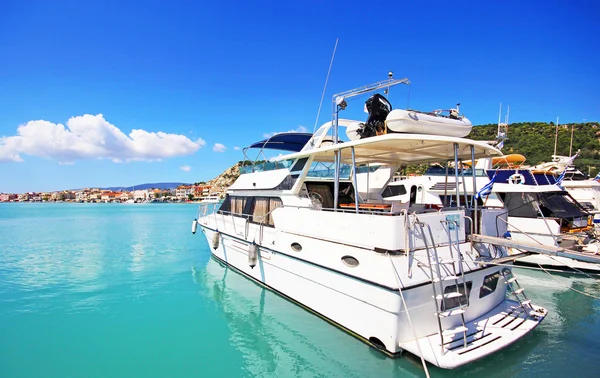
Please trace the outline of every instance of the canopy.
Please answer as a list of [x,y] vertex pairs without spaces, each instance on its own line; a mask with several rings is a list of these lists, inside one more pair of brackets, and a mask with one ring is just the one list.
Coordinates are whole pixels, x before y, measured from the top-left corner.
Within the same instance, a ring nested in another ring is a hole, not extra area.
[[379,163],[390,163],[415,164],[449,160],[454,157],[453,146],[456,142],[459,147],[459,159],[465,160],[471,158],[470,146],[474,146],[475,158],[481,158],[502,155],[501,151],[485,143],[468,139],[444,136],[394,133],[385,135],[330,145],[311,150],[307,150],[279,157],[276,160],[282,160],[313,156],[315,161],[329,162],[334,161],[334,152],[339,150],[341,154],[341,163],[352,163],[351,147],[355,148],[356,164],[379,162]]
[[272,137],[262,140],[251,145],[246,148],[252,148],[271,149],[295,152],[301,151],[306,144],[312,137],[312,133],[299,133],[287,132],[273,135]]

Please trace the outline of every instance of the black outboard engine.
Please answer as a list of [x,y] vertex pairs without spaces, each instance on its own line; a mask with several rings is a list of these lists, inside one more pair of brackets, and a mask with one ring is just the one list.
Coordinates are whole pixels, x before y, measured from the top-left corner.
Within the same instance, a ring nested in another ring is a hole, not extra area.
[[356,132],[360,135],[361,139],[377,135],[385,131],[385,121],[387,116],[392,109],[392,105],[386,98],[379,94],[374,94],[365,103],[369,115],[366,123]]

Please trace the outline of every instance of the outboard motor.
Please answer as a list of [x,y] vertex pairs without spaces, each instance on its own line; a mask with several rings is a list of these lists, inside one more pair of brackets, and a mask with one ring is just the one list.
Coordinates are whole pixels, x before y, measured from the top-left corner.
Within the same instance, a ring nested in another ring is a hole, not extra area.
[[385,119],[392,109],[392,105],[386,98],[379,94],[375,94],[366,101],[365,105],[369,115],[366,123],[356,132],[360,135],[361,139],[374,136],[385,131]]

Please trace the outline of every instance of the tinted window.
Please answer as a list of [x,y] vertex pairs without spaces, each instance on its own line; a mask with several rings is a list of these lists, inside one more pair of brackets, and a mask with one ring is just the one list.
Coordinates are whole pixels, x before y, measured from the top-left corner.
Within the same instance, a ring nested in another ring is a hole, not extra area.
[[538,214],[536,203],[536,198],[534,194],[528,193],[501,193],[501,196],[508,211],[508,216],[531,218],[537,218]]
[[293,174],[295,175],[287,175],[285,179],[276,187],[273,189],[278,190],[291,190],[296,181],[299,176],[298,174]]
[[233,215],[243,216],[251,214],[251,208],[253,201],[254,197],[232,196],[228,196],[224,202],[218,212],[227,213]]
[[304,167],[308,159],[309,158],[301,158],[303,159],[299,159],[290,170],[291,171],[301,171]]
[[228,194],[225,199],[219,208],[219,213],[227,213],[231,211],[231,198]]
[[484,277],[482,286],[480,289],[479,298],[482,298],[493,293],[496,290],[499,278],[500,278],[500,274],[501,273],[497,272],[492,274],[485,277]]
[[386,187],[382,194],[383,197],[390,197],[394,196],[403,195],[407,193],[407,192],[404,185],[391,185],[387,187]]
[[[463,294],[462,296],[453,298],[448,298],[442,301],[441,310],[444,311],[458,307],[462,305],[467,305],[467,299],[470,294],[472,283],[471,281],[466,282],[466,287],[467,291],[465,296],[465,285],[461,283],[458,286],[458,291]],[[445,287],[444,294],[448,294],[450,293],[457,292],[457,285],[453,285]]]
[[552,216],[563,218],[584,217],[588,215],[561,193],[540,193],[539,195],[543,209],[542,210],[547,210],[551,217]]

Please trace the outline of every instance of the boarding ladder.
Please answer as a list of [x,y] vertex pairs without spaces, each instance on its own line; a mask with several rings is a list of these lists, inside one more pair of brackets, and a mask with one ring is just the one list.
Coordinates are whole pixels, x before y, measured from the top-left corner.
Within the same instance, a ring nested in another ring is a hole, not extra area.
[[[458,223],[454,221],[441,221],[446,224],[449,238],[449,244],[450,258],[440,258],[436,246],[431,228],[429,224],[417,220],[415,224],[419,226],[426,250],[432,283],[433,296],[436,309],[436,314],[441,342],[441,353],[444,354],[445,337],[451,337],[462,332],[464,348],[467,344],[467,330],[464,314],[469,304],[467,295],[464,303],[459,299],[459,304],[448,309],[448,300],[455,298],[460,298],[464,297],[467,291],[463,267],[463,259],[459,249]],[[457,327],[449,329],[443,329],[442,323],[442,319],[460,315],[461,325]],[[445,292],[444,283],[454,282],[455,291]],[[456,238],[453,242],[451,235],[451,227],[456,231]],[[460,290],[461,283],[463,288],[462,293]]]
[[532,306],[530,300],[525,293],[525,289],[520,285],[517,279],[513,274],[511,269],[504,268],[501,273],[507,286],[507,293],[515,299],[526,314],[530,315],[543,316],[545,315],[537,312]]

